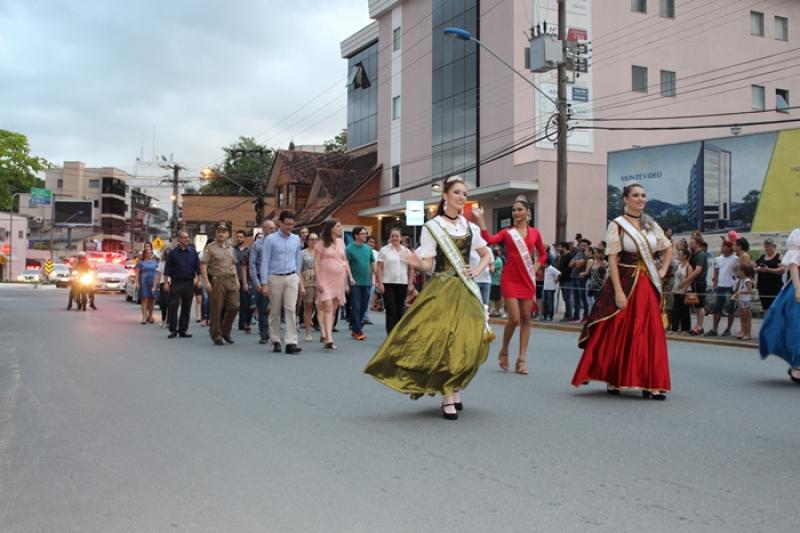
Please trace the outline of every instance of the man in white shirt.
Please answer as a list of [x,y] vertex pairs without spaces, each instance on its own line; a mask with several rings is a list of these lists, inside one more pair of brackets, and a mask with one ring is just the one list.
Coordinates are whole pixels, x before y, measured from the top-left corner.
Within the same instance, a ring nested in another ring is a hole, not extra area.
[[[733,254],[733,247],[730,241],[724,240],[722,245],[721,254],[715,258],[712,278],[713,296],[712,308],[713,320],[713,327],[704,335],[707,337],[716,337],[718,328],[726,302],[732,294],[736,279],[734,273],[734,268],[738,262],[737,256]],[[732,313],[727,316],[727,326],[721,337],[727,337],[731,336],[730,330],[733,323],[734,317]]]

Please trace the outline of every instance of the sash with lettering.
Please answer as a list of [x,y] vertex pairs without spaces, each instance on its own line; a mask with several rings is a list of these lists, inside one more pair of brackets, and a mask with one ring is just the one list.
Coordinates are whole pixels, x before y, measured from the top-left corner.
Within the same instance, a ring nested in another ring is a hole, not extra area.
[[516,228],[511,227],[507,230],[512,239],[521,258],[526,271],[528,273],[534,289],[532,299],[535,306],[536,304],[536,281],[535,266],[526,243]]
[[[640,277],[646,274],[651,280],[657,291],[661,293],[661,282],[657,266],[654,260],[652,251],[646,236],[621,216],[613,221],[620,229],[620,240],[622,241],[622,231],[634,241],[639,253],[632,253],[622,250],[618,256],[619,260],[618,265],[620,287],[627,297],[630,297]],[[599,292],[579,338],[578,347],[584,348],[594,326],[617,315],[620,311],[615,302],[615,287],[608,276]],[[664,302],[662,297],[662,320]]]
[[662,291],[661,282],[657,266],[653,257],[653,253],[651,249],[648,241],[644,235],[622,216],[618,216],[614,221],[619,226],[623,229],[634,242],[639,250],[639,254],[647,269],[649,275],[652,281],[659,293]]
[[434,219],[429,221],[425,225],[429,231],[458,276],[470,292],[474,296],[484,312],[484,341],[491,342],[496,337],[489,323],[488,317],[488,313],[483,303],[479,287],[473,278],[466,277],[464,273],[464,269],[466,265],[460,251],[450,235],[440,224],[439,222]]

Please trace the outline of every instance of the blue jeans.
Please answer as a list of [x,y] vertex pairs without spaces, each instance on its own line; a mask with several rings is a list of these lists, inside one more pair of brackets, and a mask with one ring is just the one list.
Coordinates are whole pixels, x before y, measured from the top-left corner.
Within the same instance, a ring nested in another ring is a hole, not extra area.
[[256,293],[256,308],[258,312],[258,324],[259,334],[261,339],[269,339],[269,298],[261,294],[258,290]]
[[552,320],[554,315],[554,306],[555,290],[544,290],[543,293],[544,302],[543,307],[543,313],[542,318],[548,320]]
[[489,304],[489,298],[491,286],[491,282],[481,282],[477,284],[480,290],[483,303],[485,306]]
[[362,333],[362,325],[364,313],[369,304],[370,286],[353,285],[350,289],[350,293],[352,310],[350,317],[353,332],[358,333]]
[[370,321],[369,316],[369,312],[370,306],[373,300],[375,292],[375,287],[371,285],[368,297],[368,303],[363,310],[362,323],[365,322]]
[[586,318],[588,315],[588,304],[586,292],[587,278],[577,278],[572,280],[574,291],[573,289],[574,305],[574,319]]
[[561,288],[562,298],[564,301],[565,306],[565,310],[564,319],[573,319],[573,299],[572,294],[573,290],[572,279],[567,279],[561,282]]

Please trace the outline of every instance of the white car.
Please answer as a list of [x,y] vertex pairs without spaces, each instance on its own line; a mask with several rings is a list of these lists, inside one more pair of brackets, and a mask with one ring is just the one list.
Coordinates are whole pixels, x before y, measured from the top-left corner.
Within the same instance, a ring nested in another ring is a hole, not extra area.
[[70,280],[70,268],[65,264],[61,263],[57,263],[53,265],[53,271],[48,275],[48,279],[51,283],[55,283],[57,287],[68,287]]
[[140,302],[138,287],[136,281],[136,269],[132,270],[129,270],[127,283],[126,290],[126,300],[139,304]]
[[124,266],[111,264],[100,264],[96,266],[95,289],[97,292],[106,291],[112,291],[125,293],[128,280],[128,274]]
[[23,273],[17,276],[17,281],[21,282],[32,283],[38,283],[42,281],[42,272],[38,269],[25,269]]

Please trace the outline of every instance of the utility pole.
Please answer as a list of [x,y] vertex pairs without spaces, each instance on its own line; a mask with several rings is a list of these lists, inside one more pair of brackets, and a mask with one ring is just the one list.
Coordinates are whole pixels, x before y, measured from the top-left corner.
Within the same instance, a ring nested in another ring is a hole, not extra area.
[[568,120],[567,87],[567,41],[566,18],[566,0],[558,0],[558,39],[562,44],[562,60],[558,63],[557,74],[557,109],[558,113],[557,158],[556,216],[556,242],[567,242],[567,165],[568,155],[567,142]]
[[[179,229],[178,210],[179,185],[181,181],[179,177],[179,172],[185,168],[174,162],[170,161],[169,164],[162,163],[160,166],[165,169],[172,170],[173,174],[172,178],[168,180],[172,183],[173,190],[171,198],[172,202],[172,212],[170,226],[170,234],[172,238],[176,237]],[[165,157],[161,156],[162,160],[166,161]]]

